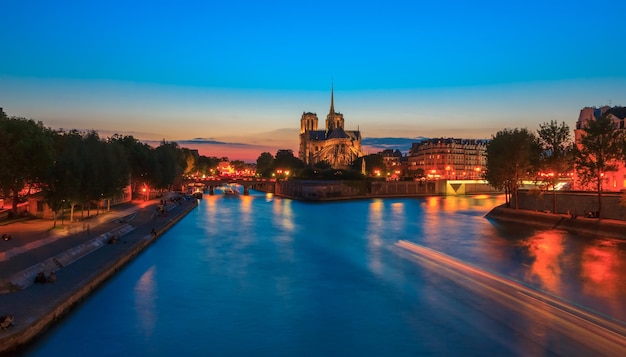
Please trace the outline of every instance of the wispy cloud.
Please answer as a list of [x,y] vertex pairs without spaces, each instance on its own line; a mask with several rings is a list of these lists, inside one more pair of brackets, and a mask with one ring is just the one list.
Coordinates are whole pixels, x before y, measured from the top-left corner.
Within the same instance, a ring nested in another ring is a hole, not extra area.
[[178,144],[183,146],[186,144],[191,144],[195,145],[199,144],[216,145],[220,145],[243,146],[251,146],[250,144],[238,142],[233,142],[221,141],[210,138],[195,138],[193,139],[185,140],[181,140],[177,141]]
[[362,145],[367,153],[373,153],[381,151],[386,149],[399,150],[404,153],[408,152],[413,143],[418,142],[428,138],[422,137],[414,137],[410,138],[394,137],[370,138],[362,138]]

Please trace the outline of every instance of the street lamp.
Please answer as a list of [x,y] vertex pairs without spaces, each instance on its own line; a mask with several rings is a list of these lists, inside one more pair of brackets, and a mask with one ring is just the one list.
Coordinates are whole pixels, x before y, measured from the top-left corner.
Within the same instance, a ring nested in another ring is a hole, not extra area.
[[65,201],[63,198],[62,203],[61,209],[61,213],[62,227],[64,224],[64,215],[65,205]]

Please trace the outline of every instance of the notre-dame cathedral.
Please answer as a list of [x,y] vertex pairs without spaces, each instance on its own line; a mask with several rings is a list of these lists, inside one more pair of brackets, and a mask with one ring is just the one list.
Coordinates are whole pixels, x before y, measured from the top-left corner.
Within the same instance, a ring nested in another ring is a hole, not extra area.
[[318,119],[317,114],[309,112],[303,113],[301,119],[301,123],[299,153],[299,157],[306,165],[313,165],[322,161],[326,161],[334,168],[346,168],[355,160],[362,155],[361,150],[361,134],[359,130],[348,131],[344,129],[344,119],[343,114],[335,112],[334,107],[334,88],[331,88],[331,94],[330,111],[326,118],[325,130],[318,130]]

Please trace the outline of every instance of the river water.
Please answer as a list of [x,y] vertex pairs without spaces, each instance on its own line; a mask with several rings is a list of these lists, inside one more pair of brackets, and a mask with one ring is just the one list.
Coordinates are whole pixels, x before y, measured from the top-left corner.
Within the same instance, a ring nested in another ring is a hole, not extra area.
[[28,356],[174,356],[240,356],[261,355],[280,356],[495,355],[510,356],[587,354],[584,348],[539,317],[503,303],[487,288],[468,288],[460,278],[401,252],[396,243],[403,239],[442,252],[465,263],[549,293],[606,318],[626,321],[626,244],[621,241],[578,236],[555,230],[536,230],[522,226],[492,222],[483,216],[493,207],[503,202],[503,196],[482,196],[376,199],[322,203],[304,203],[253,191],[246,197],[205,196],[199,206],[25,352]]

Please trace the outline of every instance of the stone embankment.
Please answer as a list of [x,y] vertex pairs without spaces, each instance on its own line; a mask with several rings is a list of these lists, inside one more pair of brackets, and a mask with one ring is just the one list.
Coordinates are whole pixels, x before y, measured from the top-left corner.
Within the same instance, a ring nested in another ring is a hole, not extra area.
[[560,214],[554,214],[535,211],[509,208],[503,205],[491,210],[486,216],[487,218],[502,221],[513,222],[539,228],[556,229],[560,229],[577,234],[601,238],[611,238],[626,239],[626,221],[592,218],[576,217]]
[[174,225],[188,213],[197,206],[197,200],[186,200],[170,209],[166,216],[156,218],[148,211],[142,213],[143,219],[134,221],[135,226],[131,227],[125,222],[113,233],[118,240],[115,244],[102,244],[109,235],[99,237],[85,244],[54,258],[62,259],[65,264],[58,266],[55,283],[31,284],[31,275],[41,267],[30,268],[16,276],[24,276],[24,279],[14,279],[19,291],[0,295],[0,314],[9,313],[14,317],[14,324],[8,328],[0,330],[0,355],[16,351],[42,333],[84,299]]

